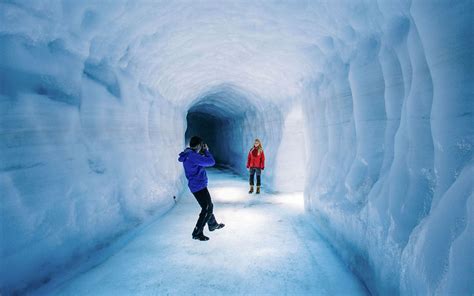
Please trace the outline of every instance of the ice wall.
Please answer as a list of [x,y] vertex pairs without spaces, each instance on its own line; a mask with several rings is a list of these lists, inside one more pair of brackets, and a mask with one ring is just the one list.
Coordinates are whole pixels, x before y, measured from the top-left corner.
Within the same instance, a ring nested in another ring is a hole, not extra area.
[[52,5],[50,10],[3,3],[0,9],[2,15],[0,72],[1,78],[0,113],[0,211],[1,243],[0,294],[25,291],[47,282],[52,275],[85,258],[89,253],[103,248],[117,236],[158,214],[165,212],[174,204],[173,196],[177,196],[182,187],[180,167],[175,164],[176,153],[181,147],[185,124],[181,119],[181,112],[157,92],[140,83],[133,75],[101,57],[93,57],[90,53],[80,51],[81,44],[88,41],[61,31],[62,26],[66,32],[67,15],[62,22],[57,19],[62,10]]
[[[104,63],[93,64],[69,51],[58,41],[37,44],[24,37],[3,35],[0,39],[2,46],[2,94],[0,98],[0,133],[1,237],[1,272],[2,290],[18,290],[47,281],[50,275],[72,260],[79,260],[91,250],[100,249],[117,235],[145,221],[154,214],[163,213],[174,204],[173,196],[178,195],[181,187],[179,176],[181,172],[174,162],[175,152],[181,148],[181,143],[175,141],[185,130],[176,108],[157,94],[141,86],[130,76]],[[171,148],[163,151],[163,145]],[[176,122],[172,127],[168,122]]]
[[[473,172],[472,1],[409,1],[364,0],[358,1],[303,1],[220,2],[158,1],[9,1],[0,3],[0,154],[1,292],[22,291],[45,283],[50,276],[105,245],[125,231],[167,210],[183,186],[182,172],[175,155],[185,147],[185,131],[205,133],[220,161],[240,172],[245,173],[245,157],[254,138],[262,138],[267,156],[264,184],[268,190],[299,190],[304,182],[306,207],[314,214],[323,232],[374,293],[433,294],[472,294],[473,262],[465,259],[473,254],[473,192],[471,182]],[[203,129],[204,124],[216,130],[215,134]]]
[[379,1],[360,3],[352,2],[345,7],[328,7],[335,26],[333,32],[321,38],[319,75],[308,85],[305,98],[309,141],[313,151],[306,190],[306,205],[320,220],[326,235],[363,278],[371,290],[383,294],[428,295],[467,295],[473,293],[474,262],[466,259],[473,255],[473,138],[474,134],[473,113],[473,59],[473,12],[472,1],[418,1],[402,2]]

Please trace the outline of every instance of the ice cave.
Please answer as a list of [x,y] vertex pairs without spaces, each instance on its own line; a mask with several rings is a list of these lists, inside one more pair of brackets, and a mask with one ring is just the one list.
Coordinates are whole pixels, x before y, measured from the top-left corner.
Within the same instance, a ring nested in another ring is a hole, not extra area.
[[[474,295],[474,66],[474,2],[470,0],[238,0],[234,1],[32,0],[1,0],[0,13],[0,295]],[[207,169],[215,216],[227,226],[208,234],[211,240],[203,242],[190,238],[200,208],[189,189],[178,154],[188,146],[191,136],[203,137],[215,159],[215,166]],[[246,160],[255,138],[261,139],[265,156],[261,195],[250,194]]]

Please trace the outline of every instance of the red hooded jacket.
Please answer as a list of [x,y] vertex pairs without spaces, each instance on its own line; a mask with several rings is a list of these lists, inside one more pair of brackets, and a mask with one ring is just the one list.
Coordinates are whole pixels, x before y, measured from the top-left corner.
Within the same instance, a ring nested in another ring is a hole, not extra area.
[[265,166],[265,156],[263,150],[262,151],[259,155],[258,150],[257,148],[256,150],[254,146],[249,152],[248,157],[246,168],[259,168],[263,170]]

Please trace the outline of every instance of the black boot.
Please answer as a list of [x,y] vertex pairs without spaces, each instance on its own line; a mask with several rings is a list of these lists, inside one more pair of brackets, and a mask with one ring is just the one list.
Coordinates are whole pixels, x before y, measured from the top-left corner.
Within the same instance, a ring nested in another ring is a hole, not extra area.
[[223,228],[225,225],[226,224],[220,223],[217,224],[212,226],[209,226],[209,231],[214,231],[214,230]]
[[195,227],[192,234],[192,238],[197,240],[204,241],[206,241],[210,239],[204,235],[202,229],[200,229],[197,227]]
[[201,233],[202,234],[193,235],[192,238],[196,240],[204,241],[208,241],[209,239],[209,237],[208,237]]

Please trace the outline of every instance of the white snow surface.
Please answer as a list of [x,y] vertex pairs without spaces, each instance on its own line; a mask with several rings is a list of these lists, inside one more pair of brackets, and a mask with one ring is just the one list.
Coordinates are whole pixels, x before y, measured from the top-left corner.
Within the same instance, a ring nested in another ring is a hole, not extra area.
[[[88,257],[113,247],[118,241],[166,213],[187,189],[177,154],[186,147],[186,139],[195,134],[203,135],[219,163],[246,177],[246,156],[255,138],[261,138],[267,159],[262,183],[266,192],[304,192],[304,206],[318,229],[373,294],[436,295],[473,295],[474,287],[474,212],[473,189],[474,163],[473,0],[428,0],[240,1],[132,1],[8,0],[0,2],[0,294],[31,292],[80,265]],[[150,230],[171,218],[171,214],[151,225]],[[312,270],[308,265],[304,277],[310,279]],[[230,234],[232,225],[216,238]]]
[[192,240],[191,236],[200,208],[192,195],[187,192],[171,211],[134,235],[133,239],[111,254],[94,263],[94,267],[68,280],[57,281],[36,291],[36,295],[260,295],[367,295],[365,288],[340,259],[329,245],[315,230],[315,226],[304,211],[302,192],[276,195],[267,193],[248,195],[246,182],[239,176],[224,170],[211,170],[209,188],[213,201],[215,214],[218,222],[227,224],[224,228],[209,233],[206,226],[204,233],[211,238],[206,242]]

